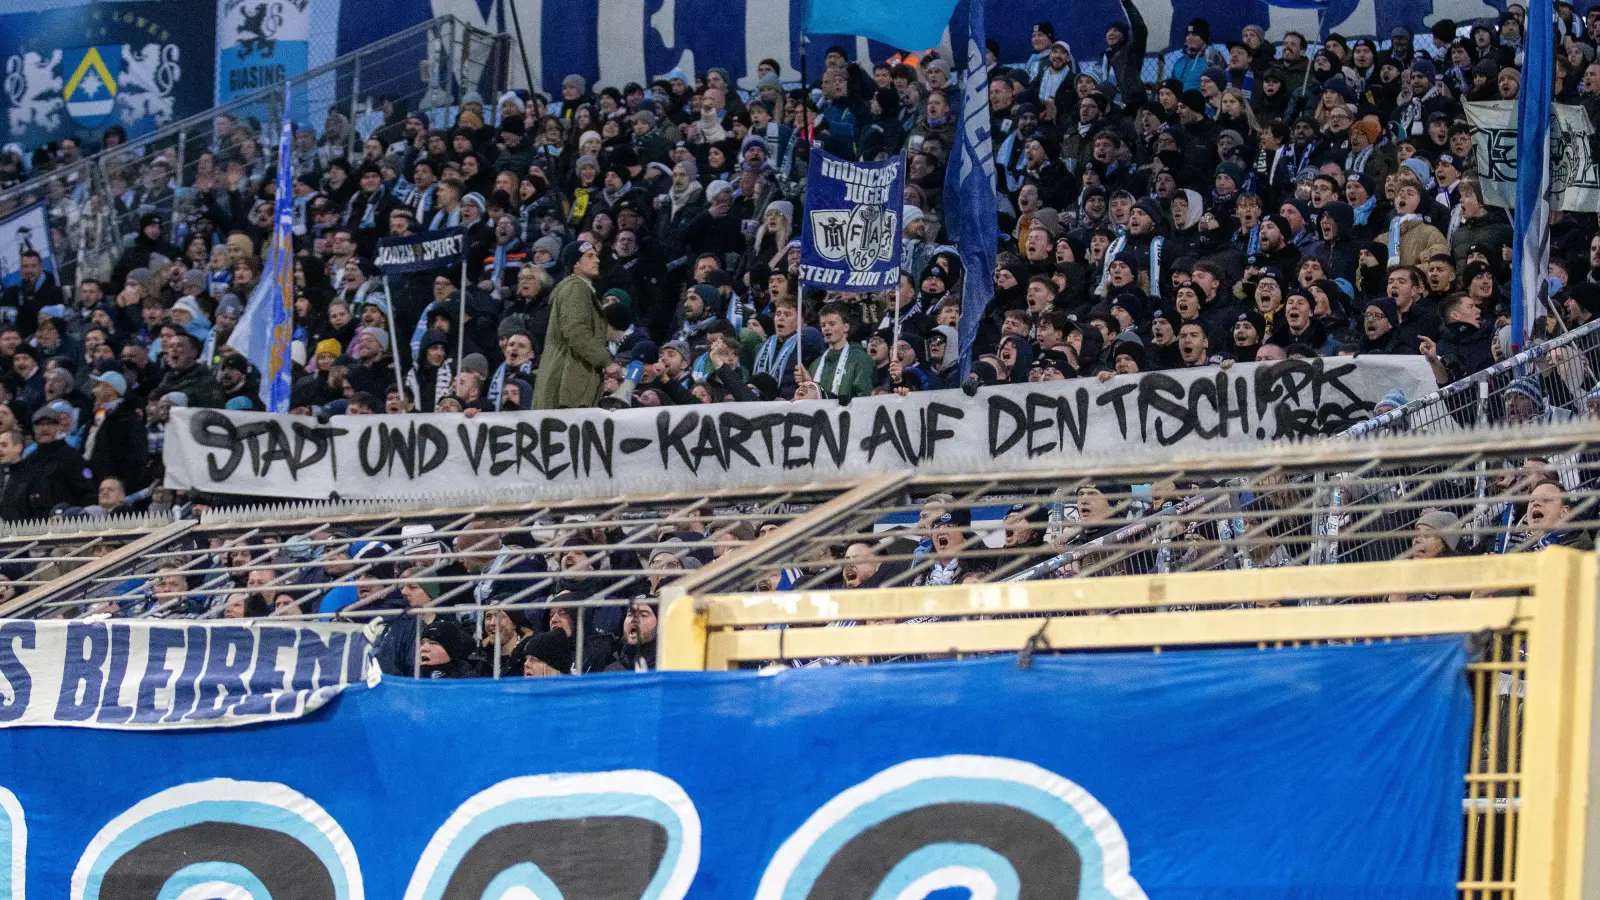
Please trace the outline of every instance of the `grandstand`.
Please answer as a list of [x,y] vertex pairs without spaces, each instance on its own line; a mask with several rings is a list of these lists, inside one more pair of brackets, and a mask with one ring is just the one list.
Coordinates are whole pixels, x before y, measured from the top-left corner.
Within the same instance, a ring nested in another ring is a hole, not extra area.
[[[1577,266],[1588,224],[1560,232],[1549,281],[1502,263],[1527,236],[1450,193],[1460,95],[1491,103],[1453,51],[1522,72],[1527,9],[1486,31],[1451,21],[1411,54],[1411,33],[1310,54],[1302,34],[1218,43],[1197,17],[1138,87],[1116,43],[1149,29],[1127,0],[1097,64],[1035,25],[1030,60],[966,83],[995,128],[1001,254],[975,255],[960,218],[961,151],[958,73],[942,57],[851,68],[837,47],[816,87],[781,83],[782,61],[744,93],[722,67],[620,86],[569,76],[550,97],[507,88],[534,77],[523,42],[443,15],[287,80],[0,190],[0,219],[43,202],[64,309],[17,290],[0,342],[0,900],[59,895],[76,900],[554,900],[558,897],[955,900],[1263,896],[1572,900],[1600,895],[1600,818],[1593,815],[1600,643],[1600,236]],[[861,299],[804,285],[807,152],[903,163],[893,290]],[[1208,399],[1221,424],[1204,440],[1128,423],[1121,397],[1157,382]],[[1028,391],[1080,419],[1040,424],[1031,394],[1009,457],[997,452],[995,403]],[[379,235],[401,247],[460,238],[448,268],[384,271]],[[1349,121],[1356,112],[1395,151],[1383,201]],[[1266,167],[1246,193],[1244,157],[1216,155],[1234,115]],[[249,288],[265,353],[233,347]],[[1291,104],[1265,90],[1292,69],[1301,85]],[[1084,118],[1039,126],[1046,101]],[[1238,86],[1261,80],[1261,122]]]
[[410,114],[422,115],[430,128],[447,127],[467,102],[481,105],[502,93],[506,77],[508,37],[471,28],[452,16],[445,16],[406,29],[287,80],[163,126],[146,135],[44,172],[0,191],[0,218],[45,201],[59,283],[78,286],[86,279],[108,280],[119,257],[137,234],[141,217],[153,214],[163,217],[163,241],[184,247],[191,235],[186,224],[205,209],[205,195],[224,180],[219,159],[248,137],[255,157],[246,168],[247,191],[254,191],[276,165],[277,148],[267,136],[282,117],[285,87],[295,99],[295,119],[309,124],[307,156],[362,158],[361,137]]

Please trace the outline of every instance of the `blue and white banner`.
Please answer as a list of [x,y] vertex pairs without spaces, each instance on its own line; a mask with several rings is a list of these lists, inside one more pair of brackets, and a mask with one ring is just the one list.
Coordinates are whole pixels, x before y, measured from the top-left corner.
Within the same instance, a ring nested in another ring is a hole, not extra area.
[[[1593,152],[1593,130],[1585,109],[1579,105],[1553,104],[1554,116],[1548,140],[1550,150],[1547,177],[1547,198],[1552,206],[1563,211],[1591,213],[1600,212],[1600,169]],[[1517,146],[1519,134],[1517,101],[1464,102],[1463,108],[1473,131],[1475,162],[1485,203],[1508,209],[1516,207],[1520,190]]]
[[21,282],[21,255],[31,249],[40,255],[44,271],[58,275],[53,250],[53,237],[49,226],[45,203],[41,202],[20,210],[0,219],[0,288],[13,286]]
[[[308,67],[309,43],[309,0],[218,0],[217,25],[216,103],[220,104],[281,83],[304,73]],[[303,121],[305,100],[302,93],[295,119]]]
[[[365,684],[369,670],[369,646],[360,626],[300,623],[221,625],[148,621],[48,621],[16,620],[0,622],[0,728],[43,725],[142,731],[243,725],[299,717],[321,706],[347,688]],[[13,769],[0,787],[15,786],[18,770]]]
[[289,407],[292,374],[291,355],[294,285],[292,162],[291,146],[293,130],[291,115],[292,94],[287,84],[283,87],[286,106],[281,127],[275,186],[275,224],[260,280],[247,302],[244,312],[228,340],[228,345],[246,357],[261,373],[260,397],[268,412],[285,412]]
[[386,275],[454,268],[459,265],[466,251],[465,240],[467,232],[465,228],[451,228],[405,236],[384,237],[379,240],[375,263]]
[[0,144],[15,142],[28,150],[71,135],[95,149],[104,129],[116,124],[134,139],[168,122],[204,111],[212,105],[215,46],[215,0],[123,0],[113,3],[81,3],[43,11],[21,12],[0,3],[0,62],[5,66],[0,97]]
[[962,98],[958,110],[961,122],[945,183],[945,201],[948,232],[956,239],[964,268],[961,311],[958,332],[960,340],[960,372],[963,379],[969,376],[978,327],[993,297],[993,274],[997,260],[998,231],[996,205],[996,176],[989,96],[989,74],[985,59],[985,32],[983,0],[968,0],[969,14],[965,51],[956,58],[966,60],[961,83]]
[[1534,88],[1553,83],[1553,56],[1552,19],[1554,15],[1553,0],[1530,0],[1528,6],[1526,50],[1522,76],[1529,88],[1518,93],[1518,158],[1520,165],[1514,223],[1518,244],[1513,256],[1511,319],[1513,350],[1529,347],[1535,322],[1549,310],[1548,266],[1550,245],[1550,158],[1552,103],[1551,91]]
[[1375,645],[1039,658],[1025,672],[1011,659],[760,672],[626,674],[466,682],[390,679],[369,690],[348,691],[317,713],[283,725],[156,735],[40,728],[0,730],[0,869],[13,877],[9,896],[101,900],[135,897],[443,900],[447,898],[641,898],[645,900],[802,900],[806,898],[1149,898],[1328,897],[1452,897],[1462,848],[1461,794],[1471,716],[1462,638]]
[[[523,47],[537,88],[559,95],[562,78],[570,73],[619,88],[631,80],[644,84],[676,67],[703,73],[713,67],[725,68],[744,88],[753,89],[761,59],[778,60],[786,80],[795,79],[800,61],[799,42],[813,0],[662,0],[514,0],[499,0],[389,0],[379,16],[361,3],[345,2],[339,8],[338,52],[345,53],[436,16],[448,14],[495,33],[513,33],[520,23]],[[1225,4],[1207,0],[1135,0],[1149,33],[1148,52],[1158,54],[1182,46],[1187,24],[1197,16],[1207,19],[1217,42],[1239,34],[1246,23],[1260,25],[1275,42],[1288,30],[1300,30],[1315,45],[1332,32],[1346,37],[1375,36],[1384,43],[1396,26],[1413,30],[1419,47],[1430,46],[1429,24],[1445,18],[1459,22],[1494,17],[1506,9],[1507,0],[1329,0],[1325,5],[1309,0],[1251,0]],[[1099,64],[1108,25],[1128,22],[1118,0],[1081,0],[1065,6],[1058,0],[986,0],[990,36],[1000,43],[1002,62],[1019,64],[1030,56],[1030,31],[1040,20],[1053,22],[1057,37],[1068,42],[1080,64],[1093,68]],[[810,31],[810,77],[820,76],[825,48],[837,44],[854,61],[886,59],[898,49],[919,50],[948,42],[937,37],[925,47],[897,48],[871,37]],[[930,15],[921,7],[898,7],[905,18],[921,18],[928,34],[940,35],[950,14],[942,1]],[[521,61],[514,59],[508,71],[517,86],[523,81]],[[883,7],[882,0],[868,0],[866,6]],[[1157,80],[1153,62],[1146,77]]]
[[833,156],[816,147],[811,150],[805,198],[806,216],[803,229],[799,279],[804,285],[849,293],[863,293],[892,290],[898,286],[901,249],[901,213],[903,205],[905,168],[903,156],[876,162],[857,162]]

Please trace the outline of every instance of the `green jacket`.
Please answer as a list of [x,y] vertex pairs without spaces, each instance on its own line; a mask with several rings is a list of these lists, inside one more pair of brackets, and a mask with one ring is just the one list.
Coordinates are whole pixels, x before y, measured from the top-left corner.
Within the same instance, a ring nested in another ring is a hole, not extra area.
[[[870,396],[872,391],[874,371],[873,361],[864,348],[855,344],[847,344],[844,351],[830,350],[823,354],[814,378],[826,398],[845,399]],[[847,353],[842,375],[836,374],[841,355]],[[833,390],[837,379],[837,391]]]
[[205,366],[197,364],[186,372],[178,373],[169,370],[155,390],[154,396],[158,398],[174,391],[184,393],[188,399],[189,406],[200,408],[222,408],[225,402],[220,387],[216,384],[212,371]]
[[549,323],[534,390],[533,409],[591,408],[597,403],[604,369],[612,360],[606,340],[606,325],[592,283],[578,275],[570,275],[555,288],[550,299]]

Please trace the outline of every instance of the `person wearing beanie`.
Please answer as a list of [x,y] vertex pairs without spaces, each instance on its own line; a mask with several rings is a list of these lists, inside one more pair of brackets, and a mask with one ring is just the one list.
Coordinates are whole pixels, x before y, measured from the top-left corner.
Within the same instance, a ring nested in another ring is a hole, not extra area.
[[[1407,559],[1436,559],[1458,554],[1463,536],[1460,532],[1460,518],[1447,510],[1432,509],[1425,512],[1417,518],[1410,548],[1406,555]],[[1422,596],[1414,599],[1437,599],[1432,596]],[[1406,599],[1413,599],[1415,595],[1399,595]]]
[[1523,375],[1513,379],[1504,391],[1505,415],[1506,424],[1525,424],[1546,419],[1549,414],[1548,404],[1543,390],[1537,377],[1532,375]]
[[347,226],[362,258],[372,259],[376,251],[378,240],[389,233],[389,214],[401,206],[400,202],[383,182],[382,173],[375,164],[363,165],[358,182],[358,190],[350,201]]
[[1181,82],[1185,90],[1199,90],[1201,80],[1207,69],[1214,68],[1220,69],[1226,66],[1220,55],[1210,48],[1210,25],[1203,17],[1191,20],[1185,31],[1182,46],[1166,56],[1165,70],[1168,74]]
[[352,388],[357,392],[363,392],[376,397],[386,396],[387,392],[397,384],[388,332],[382,328],[362,327],[357,329],[350,350],[355,359],[354,364],[348,367],[347,378]]
[[528,638],[520,645],[519,650],[523,662],[520,674],[526,677],[551,677],[571,674],[576,658],[575,638],[564,630],[554,629]]
[[1267,326],[1264,318],[1257,310],[1247,309],[1237,315],[1229,336],[1226,352],[1237,362],[1255,362],[1257,352],[1267,339]]
[[472,636],[453,618],[439,617],[422,629],[417,655],[418,669],[421,678],[440,679],[473,678],[479,676],[479,671],[470,658],[473,648]]
[[429,329],[424,334],[419,346],[419,352],[405,379],[405,385],[413,405],[418,412],[435,412],[437,400],[449,394],[454,377],[452,361],[449,355],[452,348],[449,335],[441,329]]
[[556,115],[569,123],[573,120],[578,109],[592,102],[594,98],[587,92],[587,83],[583,76],[576,74],[569,74],[562,79],[561,100]]
[[[1054,107],[1057,118],[1066,104],[1071,103],[1075,94],[1073,88],[1080,69],[1069,44],[1064,40],[1055,40],[1047,47],[1041,64],[1033,74],[1029,88],[1045,108]],[[1063,96],[1064,90],[1071,96]]]
[[[1157,298],[1170,295],[1170,273],[1175,262],[1178,246],[1167,239],[1170,229],[1160,202],[1151,196],[1136,201],[1129,216],[1126,230],[1108,248],[1106,258],[1125,261],[1133,271],[1140,289]],[[1111,296],[1111,266],[1107,265],[1097,292],[1102,296]]]
[[876,89],[869,104],[870,117],[860,140],[860,158],[864,161],[876,161],[900,153],[905,143],[906,134],[901,119],[901,102],[899,93],[892,87]]
[[1375,297],[1367,302],[1363,315],[1363,337],[1359,352],[1378,354],[1402,354],[1417,351],[1399,346],[1400,313],[1393,299],[1386,297]]
[[1347,179],[1358,175],[1372,178],[1373,183],[1381,180],[1388,172],[1388,160],[1376,150],[1382,126],[1370,115],[1352,123],[1348,132],[1348,149],[1343,161]]
[[461,365],[462,372],[475,374],[483,381],[487,382],[489,369],[487,361],[483,354],[474,352],[466,355],[463,359]]
[[1030,37],[1030,54],[1023,67],[1029,80],[1036,79],[1048,61],[1050,48],[1056,39],[1056,32],[1053,23],[1043,20],[1033,27]]
[[[1142,68],[1148,46],[1149,29],[1133,0],[1119,0],[1122,14],[1128,21],[1114,20],[1105,26],[1105,46],[1098,55],[1096,67],[1100,77],[1120,94],[1125,86],[1130,93],[1142,92]],[[1069,114],[1070,110],[1060,110],[1064,114]]]
[[536,381],[533,407],[540,410],[593,407],[599,398],[603,372],[612,359],[605,324],[594,283],[600,277],[600,248],[586,241],[580,241],[576,247],[578,254],[571,273],[552,291],[549,310],[549,322]]
[[1593,320],[1600,315],[1600,283],[1586,280],[1580,280],[1574,282],[1567,287],[1562,305],[1569,328],[1576,328]]

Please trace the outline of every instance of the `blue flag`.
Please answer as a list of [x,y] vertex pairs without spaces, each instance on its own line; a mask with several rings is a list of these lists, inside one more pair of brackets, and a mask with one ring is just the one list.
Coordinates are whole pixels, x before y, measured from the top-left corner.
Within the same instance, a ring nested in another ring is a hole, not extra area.
[[1519,241],[1513,259],[1511,319],[1512,339],[1517,349],[1527,348],[1533,323],[1547,310],[1549,244],[1549,186],[1550,136],[1553,72],[1552,0],[1533,0],[1528,4],[1525,60],[1518,102],[1518,125],[1517,144],[1518,178],[1513,226]]
[[244,312],[226,344],[242,355],[261,372],[260,397],[269,412],[286,412],[289,407],[291,380],[291,356],[294,253],[292,244],[293,208],[291,154],[292,124],[289,114],[289,88],[286,82],[283,102],[285,111],[281,132],[276,178],[275,223],[261,279],[248,300]]
[[959,325],[961,375],[964,380],[971,371],[973,345],[979,324],[993,296],[993,274],[996,264],[998,233],[995,188],[995,173],[988,92],[988,74],[984,52],[985,34],[983,0],[971,0],[966,48],[966,66],[962,80],[961,130],[958,134],[947,175],[945,199],[951,234],[959,248],[964,270],[962,310]]
[[934,0],[910,8],[898,0],[810,0],[805,18],[805,31],[809,33],[858,35],[904,50],[923,50],[937,46],[941,41],[944,29],[956,5],[956,0]]

